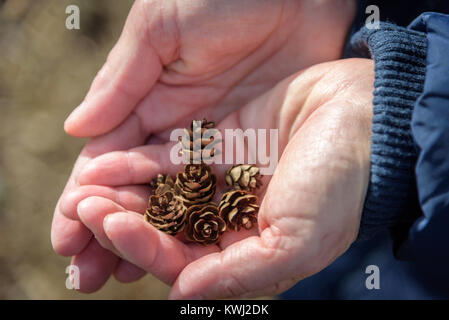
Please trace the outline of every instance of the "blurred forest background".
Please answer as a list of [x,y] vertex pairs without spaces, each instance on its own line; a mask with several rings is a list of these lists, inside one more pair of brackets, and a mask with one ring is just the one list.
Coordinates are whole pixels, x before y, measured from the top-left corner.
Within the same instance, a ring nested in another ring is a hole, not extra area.
[[[165,299],[168,294],[168,287],[149,275],[134,284],[123,285],[111,278],[101,291],[87,296],[65,288],[65,269],[71,259],[61,257],[53,252],[50,241],[50,228],[54,207],[69,175],[76,157],[85,141],[69,137],[63,132],[63,122],[70,112],[81,102],[93,79],[119,35],[133,1],[129,0],[112,1],[100,0],[0,0],[0,299]],[[65,8],[71,4],[79,5],[81,25],[80,30],[68,30],[65,26],[66,17]]]

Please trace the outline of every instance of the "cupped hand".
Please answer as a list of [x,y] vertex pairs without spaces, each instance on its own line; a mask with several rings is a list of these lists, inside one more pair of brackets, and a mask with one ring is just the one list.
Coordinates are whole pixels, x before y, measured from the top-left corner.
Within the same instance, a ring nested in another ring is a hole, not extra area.
[[182,127],[197,115],[219,120],[273,86],[282,79],[296,71],[313,64],[338,58],[355,12],[355,0],[262,1],[258,0],[204,1],[149,1],[139,0],[134,3],[121,36],[93,83],[84,101],[65,122],[65,129],[70,135],[86,137],[96,136],[82,151],[55,211],[52,228],[52,243],[57,252],[65,256],[74,256],[74,262],[84,269],[85,285],[80,290],[88,292],[97,290],[112,273],[121,281],[134,281],[145,274],[142,270],[123,260],[119,260],[114,254],[101,248],[89,229],[78,219],[77,204],[88,196],[97,195],[113,200],[128,210],[142,211],[146,204],[147,188],[139,186],[124,186],[116,188],[101,186],[80,186],[77,179],[80,171],[90,160],[104,153],[132,148],[149,142],[166,141],[168,132],[175,127]]
[[127,119],[130,114],[135,113],[141,121],[142,130],[148,135],[159,133],[172,126],[187,122],[192,114],[199,110],[212,113],[211,118],[221,118],[271,88],[283,78],[310,65],[340,58],[345,39],[355,13],[355,0],[307,0],[301,1],[291,0],[273,1],[269,0],[189,1],[137,0],[133,6],[127,20],[121,37],[109,55],[107,61],[96,77],[84,101],[66,121],[65,128],[68,133],[75,136],[91,137],[109,132]]
[[[141,210],[128,209],[138,202],[139,192],[128,191],[137,198],[121,199],[121,203],[102,196],[88,197],[79,203],[78,210],[81,219],[95,235],[99,243],[141,269],[151,273],[172,286],[170,298],[226,298],[247,297],[276,294],[287,289],[298,281],[319,271],[327,266],[346,250],[356,238],[369,177],[370,141],[374,68],[372,60],[349,59],[317,65],[286,79],[269,91],[219,122],[218,128],[264,129],[279,128],[279,163],[272,177],[265,176],[264,187],[259,194],[262,199],[257,227],[249,231],[226,233],[220,244],[206,247],[181,241],[158,231],[142,219]],[[78,177],[81,185],[100,185],[104,188],[117,188],[145,183],[159,172],[174,173],[180,169],[169,161],[171,143],[140,146],[122,151],[109,152],[94,159],[85,166]],[[227,166],[214,166],[218,176],[222,175]]]

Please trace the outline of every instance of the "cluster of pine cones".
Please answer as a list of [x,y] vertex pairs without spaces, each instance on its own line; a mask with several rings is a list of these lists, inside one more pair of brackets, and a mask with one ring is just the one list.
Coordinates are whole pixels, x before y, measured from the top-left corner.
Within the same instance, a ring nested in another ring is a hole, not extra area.
[[[206,245],[217,243],[223,233],[227,230],[239,231],[242,227],[249,230],[257,222],[258,204],[258,197],[250,193],[261,186],[261,176],[257,167],[252,165],[235,165],[226,172],[225,180],[230,189],[224,193],[218,205],[212,201],[216,191],[216,184],[217,180],[209,165],[202,162],[198,164],[187,164],[182,172],[178,172],[174,181],[169,175],[160,175],[150,183],[155,193],[150,196],[148,208],[144,216],[145,220],[161,231],[171,235],[175,235],[183,231],[187,240]],[[200,141],[201,151],[192,150],[194,144],[193,137],[193,131],[197,129],[194,123],[201,124],[201,132],[206,129],[214,128],[214,123],[204,119],[200,121],[193,121],[189,130],[184,130],[190,141],[189,145],[182,144],[182,150],[190,159],[197,158],[199,153],[211,143],[213,143],[213,139],[204,140]],[[213,150],[208,154],[213,154]]]

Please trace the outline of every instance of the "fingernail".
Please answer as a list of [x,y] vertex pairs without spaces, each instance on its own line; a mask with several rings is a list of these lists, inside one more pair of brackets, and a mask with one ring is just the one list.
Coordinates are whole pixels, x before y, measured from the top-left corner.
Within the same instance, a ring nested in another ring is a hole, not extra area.
[[77,211],[80,212],[88,211],[89,209],[89,207],[90,197],[88,197],[83,199],[78,203],[77,207]]
[[85,198],[78,203],[77,208],[77,214],[80,220],[84,222],[84,219],[83,219],[89,212],[90,211],[89,198]]
[[104,218],[103,223],[103,227],[106,234],[108,235],[108,232],[114,222],[113,222],[115,214],[109,214]]
[[103,221],[103,225],[105,230],[110,226],[110,222],[109,222],[111,215],[110,213],[109,215],[105,216],[104,220]]
[[78,112],[79,114],[79,110],[80,110],[84,107],[85,103],[84,100],[80,105],[75,108],[66,119],[64,123],[64,128],[66,128],[70,126],[71,122],[73,122],[75,119],[77,115]]

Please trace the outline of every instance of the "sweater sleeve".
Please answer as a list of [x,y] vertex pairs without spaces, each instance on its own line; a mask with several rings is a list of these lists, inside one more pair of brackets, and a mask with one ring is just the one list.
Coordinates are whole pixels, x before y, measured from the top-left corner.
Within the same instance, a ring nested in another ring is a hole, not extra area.
[[416,182],[414,176],[414,169],[417,158],[417,152],[415,148],[410,126],[413,108],[416,101],[423,90],[426,66],[426,34],[387,23],[381,23],[380,29],[369,29],[365,27],[355,34],[351,40],[352,56],[371,57],[375,63],[375,73],[371,151],[371,159],[370,180],[362,214],[361,222],[358,240],[368,239],[373,237],[380,231],[387,229],[391,231],[407,229],[420,214],[416,191]]

